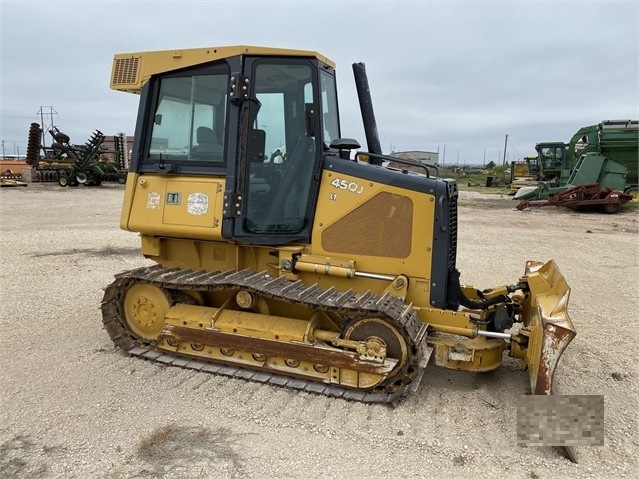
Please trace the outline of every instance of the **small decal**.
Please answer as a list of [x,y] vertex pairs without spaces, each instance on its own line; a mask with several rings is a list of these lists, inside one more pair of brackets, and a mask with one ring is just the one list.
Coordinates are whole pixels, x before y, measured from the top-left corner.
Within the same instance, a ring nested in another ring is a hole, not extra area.
[[156,192],[149,192],[148,195],[146,208],[149,209],[158,209],[160,204],[160,196],[161,195]]
[[362,194],[364,190],[364,186],[359,185],[354,182],[350,182],[345,179],[337,178],[331,181],[331,185],[339,189],[348,191],[359,194]]
[[166,204],[177,205],[181,204],[181,193],[177,192],[168,192],[167,195],[166,200]]
[[208,209],[208,196],[203,193],[192,193],[188,196],[187,205],[187,213],[194,215],[202,215],[206,213]]

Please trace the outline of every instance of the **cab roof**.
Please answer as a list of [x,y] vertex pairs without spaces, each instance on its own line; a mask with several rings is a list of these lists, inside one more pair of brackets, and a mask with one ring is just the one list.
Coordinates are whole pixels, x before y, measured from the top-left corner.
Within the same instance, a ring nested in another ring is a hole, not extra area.
[[138,93],[151,76],[160,73],[181,69],[187,67],[241,55],[258,56],[291,56],[315,58],[334,69],[335,63],[322,55],[314,51],[239,45],[237,46],[210,47],[191,49],[169,50],[118,54],[114,56],[110,87],[115,90]]

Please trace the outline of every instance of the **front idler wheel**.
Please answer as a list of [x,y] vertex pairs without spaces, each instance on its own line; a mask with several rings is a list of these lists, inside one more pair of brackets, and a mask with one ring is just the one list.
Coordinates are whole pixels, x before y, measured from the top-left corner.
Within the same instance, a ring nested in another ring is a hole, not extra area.
[[151,340],[157,339],[165,324],[165,318],[171,306],[170,300],[166,292],[160,288],[151,284],[145,283],[137,283],[130,287],[126,293],[123,303],[124,315],[126,321],[129,327],[135,334],[144,339]]

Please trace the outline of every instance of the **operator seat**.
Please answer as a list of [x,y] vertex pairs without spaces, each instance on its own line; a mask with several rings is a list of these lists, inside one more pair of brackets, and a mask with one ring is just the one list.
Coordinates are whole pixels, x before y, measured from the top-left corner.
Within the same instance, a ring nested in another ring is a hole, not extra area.
[[300,136],[291,154],[284,163],[285,167],[283,172],[281,184],[274,198],[269,218],[273,223],[280,222],[285,218],[299,220],[300,225],[305,216],[305,210],[313,174],[313,166],[315,154],[315,141],[314,137]]
[[[197,128],[196,133],[197,146],[194,147],[192,151],[194,158],[207,159],[218,159],[217,156],[223,153],[223,146],[220,145],[213,130],[207,127],[202,126]],[[210,155],[211,153],[218,154],[214,156]]]

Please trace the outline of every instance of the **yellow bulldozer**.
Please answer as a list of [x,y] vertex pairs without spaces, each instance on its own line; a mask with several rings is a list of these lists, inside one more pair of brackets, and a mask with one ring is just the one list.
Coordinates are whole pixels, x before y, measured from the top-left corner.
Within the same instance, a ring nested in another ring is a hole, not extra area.
[[331,396],[371,403],[394,403],[417,388],[428,364],[469,371],[488,371],[499,367],[505,352],[524,362],[533,394],[551,394],[556,363],[576,333],[567,312],[570,289],[554,262],[527,261],[522,276],[514,282],[483,290],[461,285],[456,263],[458,185],[427,165],[382,154],[364,64],[353,64],[368,149],[362,152],[357,141],[341,136],[334,63],[317,52],[247,46],[224,47],[118,54],[114,58],[110,88],[140,95],[133,153],[125,188],[120,227],[140,234],[142,254],[157,264],[118,274],[106,289],[102,304],[103,324],[116,345],[132,355],[164,363]]

